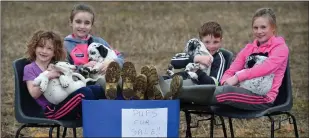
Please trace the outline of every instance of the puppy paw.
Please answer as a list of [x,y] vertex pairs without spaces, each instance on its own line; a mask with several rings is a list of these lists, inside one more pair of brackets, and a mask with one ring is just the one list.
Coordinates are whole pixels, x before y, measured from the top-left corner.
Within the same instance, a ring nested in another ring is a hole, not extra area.
[[49,80],[48,77],[42,74],[43,75],[39,75],[39,77],[35,79],[37,79],[38,80],[35,80],[39,82],[35,82],[33,83],[37,83],[38,86],[39,84],[41,92],[45,92],[47,88]]
[[65,88],[69,86],[69,82],[67,80],[66,76],[62,75],[59,77],[59,79],[61,86]]
[[188,71],[186,72],[191,71],[195,69],[195,63],[188,63],[185,69],[185,71]]
[[80,74],[84,75],[88,75],[89,74],[89,70],[88,72],[87,69],[84,67],[80,67],[82,68],[78,68],[80,69],[78,70]]
[[171,70],[167,70],[166,74],[169,76],[173,76],[174,74],[175,73]]
[[198,79],[198,75],[194,72],[190,72],[190,70],[188,73],[191,79],[193,79],[197,80]]
[[48,84],[48,81],[44,80],[43,80],[40,85],[40,90],[41,92],[45,92],[47,88]]
[[174,67],[170,64],[169,63],[168,68],[166,71],[166,74],[169,76],[173,76],[174,74]]

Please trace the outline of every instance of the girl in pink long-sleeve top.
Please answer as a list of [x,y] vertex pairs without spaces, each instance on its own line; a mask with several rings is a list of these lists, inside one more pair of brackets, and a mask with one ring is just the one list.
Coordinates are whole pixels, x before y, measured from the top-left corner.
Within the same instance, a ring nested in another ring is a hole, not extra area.
[[[220,83],[225,86],[217,87],[214,95],[214,101],[220,103],[224,104],[228,104],[235,107],[248,110],[256,110],[265,109],[271,106],[276,98],[283,79],[287,64],[289,51],[284,39],[280,37],[275,36],[276,26],[276,17],[274,13],[271,9],[267,8],[263,8],[258,10],[253,17],[252,23],[253,33],[255,40],[251,43],[247,44],[237,55],[235,59],[228,70],[226,70],[220,82]],[[259,77],[266,76],[270,74],[274,74],[273,82],[269,91],[264,95],[260,95],[256,93],[246,89],[236,86],[241,82]],[[251,68],[243,68],[248,62],[246,63],[248,57],[255,53],[268,53],[268,57],[262,64],[256,65]],[[242,72],[235,73],[239,71]]]

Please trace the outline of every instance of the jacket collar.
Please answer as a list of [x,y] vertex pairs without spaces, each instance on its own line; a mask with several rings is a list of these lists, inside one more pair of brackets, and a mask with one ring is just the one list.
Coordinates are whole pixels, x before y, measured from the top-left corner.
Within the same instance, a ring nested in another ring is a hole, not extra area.
[[253,46],[258,47],[269,47],[272,43],[272,42],[275,38],[275,36],[270,37],[267,41],[266,43],[265,41],[265,43],[258,46],[258,42],[257,39],[254,40],[252,44]]

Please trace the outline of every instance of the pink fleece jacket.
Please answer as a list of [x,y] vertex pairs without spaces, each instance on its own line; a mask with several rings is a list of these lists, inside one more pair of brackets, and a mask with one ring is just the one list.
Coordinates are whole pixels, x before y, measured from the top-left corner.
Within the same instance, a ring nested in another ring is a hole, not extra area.
[[[282,79],[283,79],[287,64],[289,51],[284,39],[281,37],[277,37],[273,36],[265,43],[259,46],[257,46],[257,40],[255,40],[251,43],[247,44],[246,47],[241,50],[237,55],[235,59],[228,70],[226,70],[220,82],[222,84],[229,78],[233,76],[236,72],[244,69],[241,73],[237,74],[237,77],[239,81],[240,82],[254,78],[258,77],[265,76],[272,73],[275,75],[271,89],[266,95],[265,99],[266,98],[270,101],[274,101],[276,97],[278,94],[279,88],[281,85]],[[261,53],[259,52],[264,52],[262,53],[268,52],[268,56],[269,56],[263,63],[255,66],[249,69],[245,69],[244,68],[246,58],[251,54],[254,53]]]

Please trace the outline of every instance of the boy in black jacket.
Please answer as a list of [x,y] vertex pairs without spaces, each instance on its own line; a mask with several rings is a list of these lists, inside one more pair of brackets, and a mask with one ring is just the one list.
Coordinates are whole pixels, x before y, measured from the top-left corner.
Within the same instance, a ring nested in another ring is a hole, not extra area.
[[[222,46],[222,29],[220,25],[216,22],[207,22],[200,28],[199,32],[199,36],[200,40],[206,47],[209,52],[212,56],[214,60],[211,60],[210,56],[206,56],[196,55],[196,56],[188,54],[188,52],[184,53],[179,53],[174,56],[171,60],[171,63],[172,67],[170,67],[167,71],[170,76],[174,76],[173,73],[172,68],[178,69],[185,68],[188,63],[199,63],[208,66],[212,65],[211,66],[210,74],[208,76],[203,70],[199,69],[194,70],[198,77],[198,79],[192,79],[193,82],[197,84],[213,84],[217,85],[220,83],[218,83],[222,76],[224,72],[223,73],[225,66],[225,59],[223,55],[219,50]],[[190,79],[190,77],[187,71],[176,72],[175,74],[181,75],[184,79]],[[170,77],[165,77],[166,80]],[[190,43],[186,44],[190,46]]]

